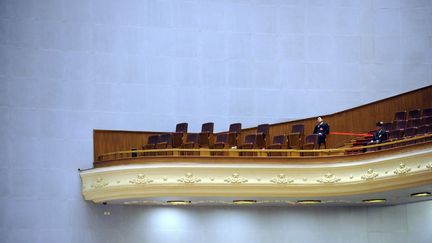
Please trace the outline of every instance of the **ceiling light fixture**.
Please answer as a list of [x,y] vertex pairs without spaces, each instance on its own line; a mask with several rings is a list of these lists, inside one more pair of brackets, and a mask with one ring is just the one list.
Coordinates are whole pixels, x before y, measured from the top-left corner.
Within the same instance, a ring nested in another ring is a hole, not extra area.
[[420,192],[416,193],[410,194],[410,196],[415,197],[427,197],[432,195],[430,192]]
[[172,201],[167,201],[166,203],[170,205],[187,205],[191,204],[191,201],[184,201],[178,200],[174,200]]
[[235,204],[242,205],[254,204],[258,201],[254,200],[233,200],[234,205]]
[[321,203],[321,200],[298,200],[297,203],[300,204],[317,204]]
[[386,199],[366,199],[368,200],[363,200],[364,203],[382,203],[386,202]]

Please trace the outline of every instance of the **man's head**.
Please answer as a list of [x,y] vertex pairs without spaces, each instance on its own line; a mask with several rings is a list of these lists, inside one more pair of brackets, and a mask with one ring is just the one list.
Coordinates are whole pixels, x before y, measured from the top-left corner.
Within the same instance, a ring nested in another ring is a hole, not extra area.
[[376,123],[376,127],[379,129],[383,126],[383,122],[381,121]]
[[322,117],[317,117],[317,122],[319,123],[323,121]]

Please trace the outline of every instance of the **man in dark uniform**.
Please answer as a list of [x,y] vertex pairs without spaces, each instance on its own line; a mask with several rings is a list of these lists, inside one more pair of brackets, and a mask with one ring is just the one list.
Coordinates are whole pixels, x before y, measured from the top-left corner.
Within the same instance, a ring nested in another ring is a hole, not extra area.
[[383,124],[382,120],[381,122],[376,123],[377,128],[378,129],[374,132],[372,141],[370,142],[377,143],[381,143],[386,140],[388,139],[387,132],[382,128]]
[[326,135],[329,134],[329,125],[323,121],[322,117],[318,117],[317,120],[318,123],[317,124],[314,128],[313,134],[318,134],[318,147],[320,147],[322,143],[323,145],[324,143],[324,148],[326,148]]

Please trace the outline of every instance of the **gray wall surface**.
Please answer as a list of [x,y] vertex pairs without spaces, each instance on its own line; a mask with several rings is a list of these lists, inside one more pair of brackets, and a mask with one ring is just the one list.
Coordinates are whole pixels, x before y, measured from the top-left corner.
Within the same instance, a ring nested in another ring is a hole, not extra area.
[[[216,131],[226,130],[230,123],[241,122],[247,127],[266,122],[277,122],[335,112],[417,88],[432,84],[432,0],[223,0],[219,1],[143,0],[0,0],[0,237],[2,242],[190,242],[192,238],[213,242],[408,242],[431,242],[430,228],[432,203],[428,202],[384,208],[153,208],[102,206],[84,202],[80,193],[80,181],[76,169],[92,167],[92,129],[153,130],[173,130],[177,122],[188,121],[191,131],[198,131],[203,122],[214,121]],[[113,212],[109,217],[102,213],[107,210]]]

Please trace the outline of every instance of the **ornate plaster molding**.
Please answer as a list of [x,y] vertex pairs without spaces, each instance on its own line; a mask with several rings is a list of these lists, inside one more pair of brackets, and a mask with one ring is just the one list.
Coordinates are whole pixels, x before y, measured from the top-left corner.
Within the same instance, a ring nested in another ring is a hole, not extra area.
[[322,177],[316,180],[318,182],[322,183],[326,183],[330,184],[332,183],[336,183],[342,180],[340,179],[342,178],[336,178],[335,175],[329,172],[327,173]]
[[128,182],[131,184],[148,184],[153,182],[153,180],[148,178],[148,177],[147,176],[141,173],[137,175],[137,178],[132,179]]
[[288,184],[294,182],[294,179],[290,178],[288,178],[285,174],[281,173],[282,174],[279,174],[275,177],[270,180],[270,182],[277,184]]
[[376,172],[372,169],[368,169],[366,173],[367,174],[365,174],[360,177],[364,180],[372,180],[379,176],[379,173]]
[[191,184],[201,182],[201,178],[195,177],[192,173],[188,172],[189,173],[186,173],[184,177],[178,179],[177,181],[180,182],[188,184]]
[[248,182],[248,179],[245,178],[240,176],[238,173],[234,173],[229,177],[227,177],[224,181],[227,183],[236,184],[240,184]]

